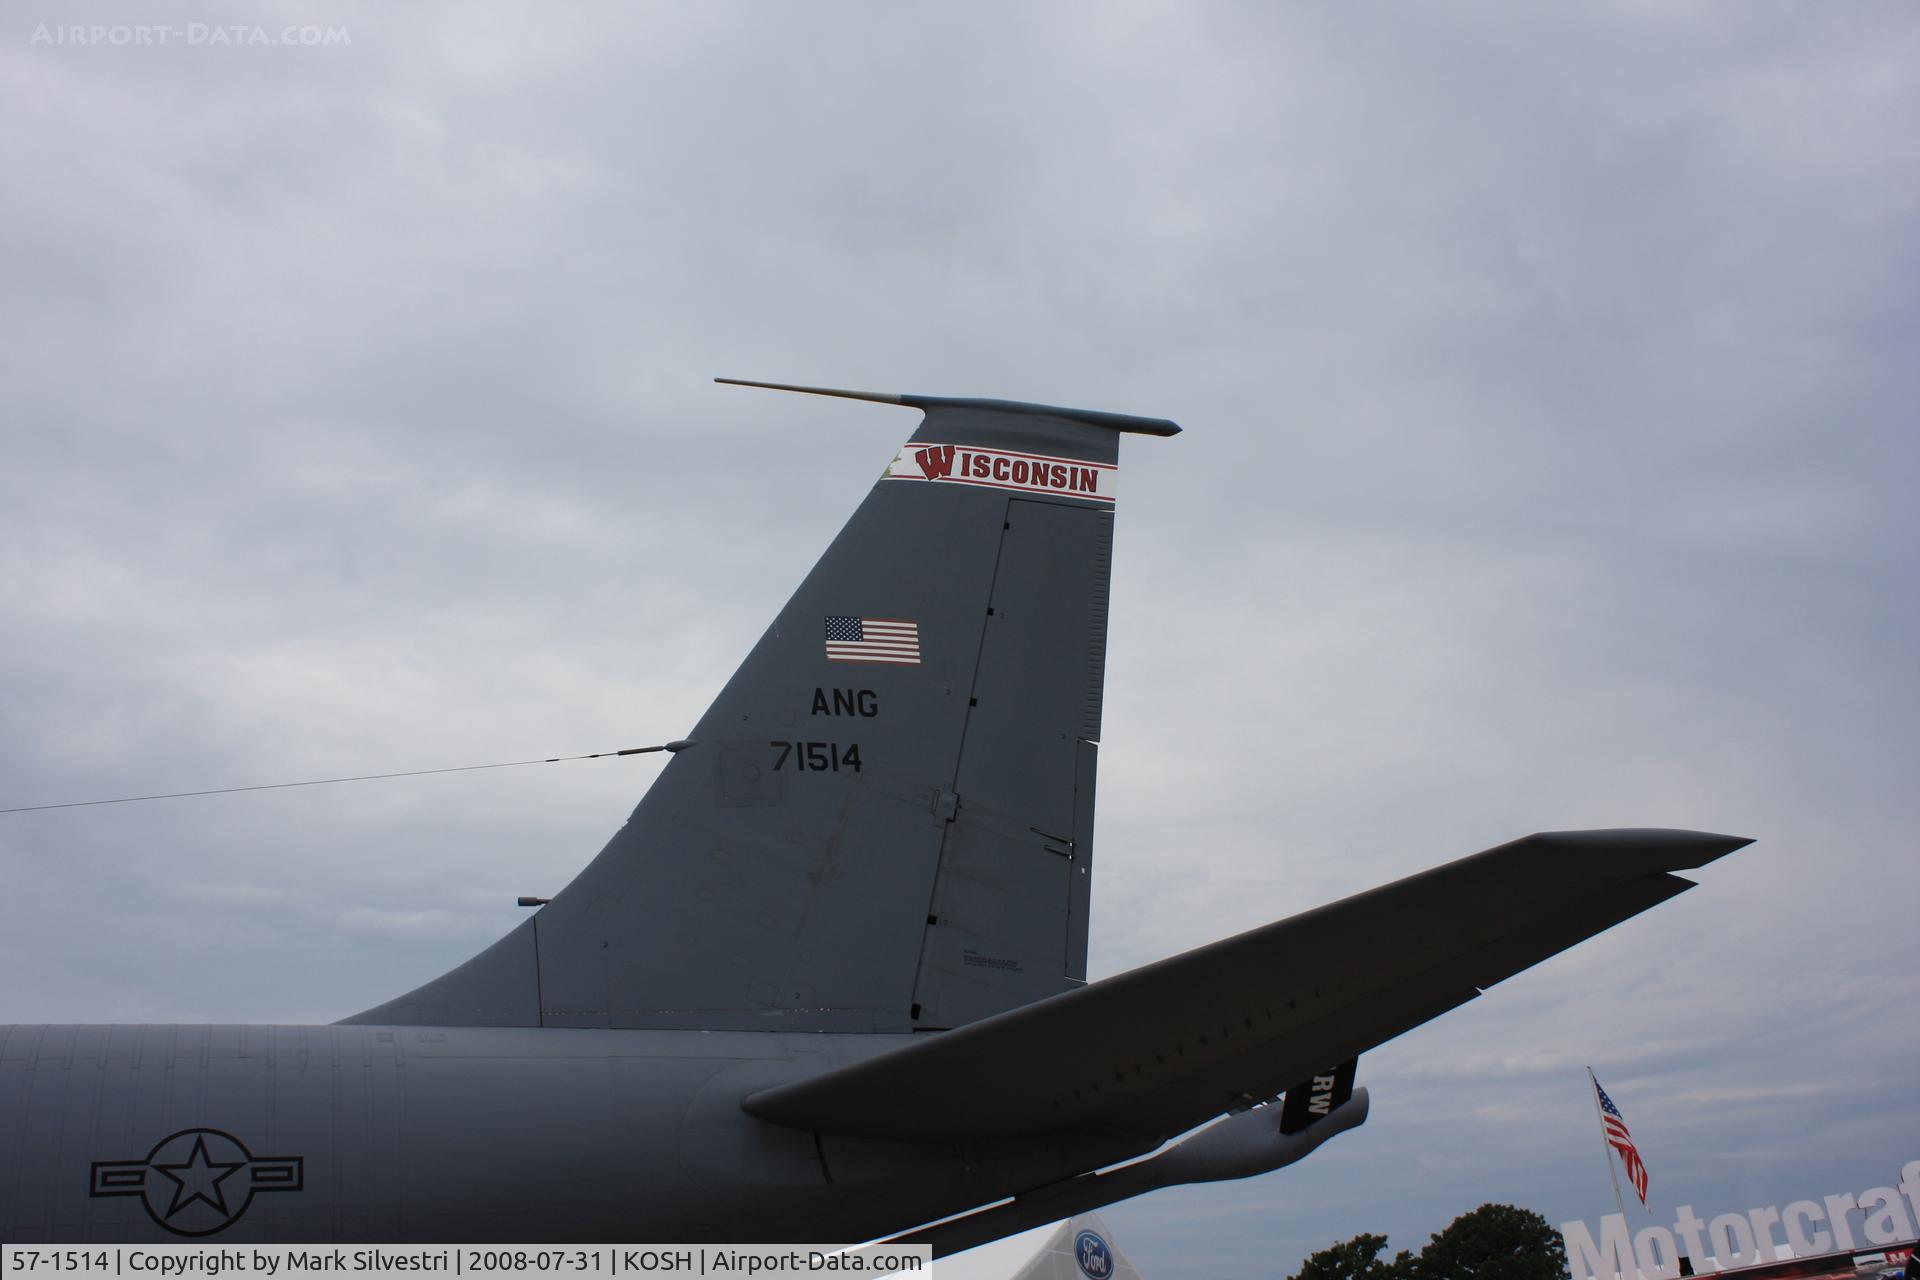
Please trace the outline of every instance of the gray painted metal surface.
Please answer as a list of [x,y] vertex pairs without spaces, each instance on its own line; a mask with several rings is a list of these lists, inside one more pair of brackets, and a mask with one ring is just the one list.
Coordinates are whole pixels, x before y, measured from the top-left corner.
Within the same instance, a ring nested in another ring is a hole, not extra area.
[[[747,1100],[751,1113],[785,1124],[841,1132],[947,1140],[1041,1133],[1065,1127],[1126,1134],[1157,1142],[1234,1108],[1258,1102],[1477,996],[1484,988],[1693,886],[1670,871],[1700,866],[1748,843],[1740,838],[1664,829],[1538,834],[1281,921],[809,1080],[772,1088]],[[947,1100],[936,1110],[918,1102],[934,1095]]]
[[[1689,886],[1673,875],[1745,842],[1678,831],[1540,835],[1094,985],[1085,974],[1119,433],[1174,434],[1167,421],[1005,402],[843,393],[924,410],[925,418],[616,835],[575,880],[500,941],[440,977],[332,1027],[0,1027],[0,1239],[11,1241],[867,1240],[975,1209],[939,1239],[988,1240],[1052,1205],[1095,1203],[1171,1182],[1242,1176],[1297,1159],[1365,1114],[1365,1095],[1302,1131],[1281,1133],[1272,1097],[1477,994],[1480,989]],[[1124,1173],[1094,1176],[1226,1111],[1240,1115]]]
[[828,1137],[751,1120],[738,1109],[742,1094],[858,1054],[884,1050],[895,1037],[501,1028],[159,1026],[14,1026],[0,1032],[0,1237],[10,1242],[210,1239],[223,1242],[779,1240],[869,1236],[994,1198],[1003,1186],[1050,1181],[1138,1150],[1113,1140],[1063,1135],[1037,1142],[938,1147]]

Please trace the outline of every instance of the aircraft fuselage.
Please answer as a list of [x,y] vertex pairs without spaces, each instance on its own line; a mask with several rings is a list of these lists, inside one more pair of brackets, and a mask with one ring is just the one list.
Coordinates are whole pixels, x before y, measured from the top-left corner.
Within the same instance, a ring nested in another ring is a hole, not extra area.
[[755,1120],[739,1109],[745,1094],[903,1045],[911,1036],[586,1029],[336,1026],[0,1026],[0,1237],[9,1241],[390,1241],[861,1241],[1138,1153],[1138,1145],[1073,1135],[967,1144],[872,1141],[821,1135]]

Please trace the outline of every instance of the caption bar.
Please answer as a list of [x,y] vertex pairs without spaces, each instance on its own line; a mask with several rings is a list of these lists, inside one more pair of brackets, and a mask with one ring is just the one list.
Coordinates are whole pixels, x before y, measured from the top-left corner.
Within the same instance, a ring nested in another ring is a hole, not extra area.
[[63,1245],[0,1244],[0,1280],[58,1280],[78,1276],[192,1280],[199,1277],[243,1276],[279,1280],[317,1275],[408,1276],[429,1272],[454,1277],[628,1277],[661,1274],[732,1277],[789,1276],[879,1276],[931,1273],[930,1246],[648,1245],[591,1246],[434,1245],[428,1246],[194,1245]]

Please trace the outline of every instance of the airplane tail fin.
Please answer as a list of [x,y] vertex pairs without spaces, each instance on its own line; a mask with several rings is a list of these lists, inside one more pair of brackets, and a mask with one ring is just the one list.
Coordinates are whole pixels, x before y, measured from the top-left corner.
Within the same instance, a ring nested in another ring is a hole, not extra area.
[[955,1027],[1074,987],[1084,980],[1119,434],[1174,435],[1180,428],[1162,420],[1010,402],[825,391],[924,410],[925,418],[720,694],[622,829],[574,881],[520,927],[455,971],[347,1022],[875,1031]]

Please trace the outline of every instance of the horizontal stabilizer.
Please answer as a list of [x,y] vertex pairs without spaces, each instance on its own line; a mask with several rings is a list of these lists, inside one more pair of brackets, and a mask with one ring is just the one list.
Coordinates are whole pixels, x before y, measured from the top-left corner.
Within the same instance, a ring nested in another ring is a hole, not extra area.
[[1170,420],[1109,412],[1019,401],[862,391],[719,377],[714,380],[720,384],[809,394],[931,410],[969,410],[1006,415],[1022,415],[1054,418],[1113,430],[1117,432],[1169,437],[1180,433],[1181,428]]
[[1163,1139],[1273,1095],[1333,1063],[1341,1063],[1475,997],[1493,984],[1693,886],[1671,872],[1703,865],[1750,842],[1746,839],[1688,831],[1631,829],[1537,834],[1255,930],[808,1079],[754,1093],[742,1105],[760,1119],[804,1129],[875,1138],[963,1140],[1078,1129]]

